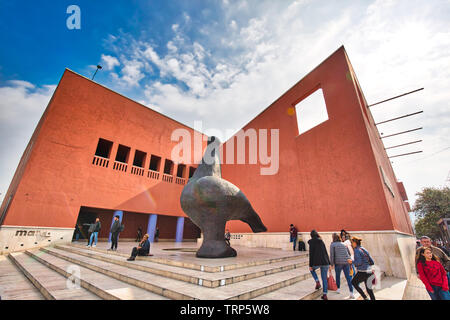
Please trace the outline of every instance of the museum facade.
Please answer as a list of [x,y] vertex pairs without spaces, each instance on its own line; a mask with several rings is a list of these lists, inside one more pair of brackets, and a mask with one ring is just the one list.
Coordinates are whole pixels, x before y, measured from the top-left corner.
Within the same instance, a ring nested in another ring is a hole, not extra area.
[[[172,133],[181,128],[192,134],[202,136],[202,149],[206,148],[206,136],[201,133],[71,71],[66,69],[24,152],[0,209],[0,252],[5,253],[57,243],[72,241],[76,224],[81,237],[85,237],[85,225],[100,217],[103,227],[99,237],[107,240],[113,215],[119,215],[125,227],[120,239],[134,239],[139,227],[153,239],[158,226],[160,240],[177,241],[201,241],[200,231],[182,211],[179,200],[182,189],[198,165],[195,160],[183,162],[172,159],[172,151],[178,142],[171,139]],[[275,174],[261,175],[261,168],[268,166],[259,161],[252,163],[223,162],[222,177],[239,187],[247,197],[267,228],[267,232],[255,234],[242,221],[231,221],[226,225],[232,234],[232,245],[291,249],[288,230],[291,223],[297,226],[302,239],[307,242],[311,230],[315,228],[329,245],[332,233],[344,229],[363,238],[363,245],[370,251],[379,267],[387,274],[407,278],[412,269],[415,239],[408,213],[409,205],[403,184],[397,180],[372,116],[344,47],[341,47],[246,125],[242,132],[276,129],[278,134],[278,167]],[[327,120],[300,134],[295,106],[319,90],[324,96]],[[222,157],[226,158],[230,149],[225,147],[238,139],[235,134],[223,144]]]

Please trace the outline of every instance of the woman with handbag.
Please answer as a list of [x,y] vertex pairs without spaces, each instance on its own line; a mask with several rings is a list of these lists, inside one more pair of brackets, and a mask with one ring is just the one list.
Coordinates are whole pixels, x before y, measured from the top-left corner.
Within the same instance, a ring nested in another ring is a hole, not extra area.
[[315,270],[320,269],[323,286],[323,293],[322,300],[328,300],[327,296],[328,288],[328,271],[331,270],[330,262],[328,254],[325,245],[323,241],[320,237],[316,230],[312,230],[310,234],[312,238],[308,241],[309,247],[309,268],[312,275],[316,283],[315,289],[317,290],[321,288],[320,282]]
[[352,261],[350,254],[345,245],[341,240],[340,236],[336,233],[332,234],[333,241],[330,246],[330,260],[332,269],[334,265],[335,272],[337,289],[336,292],[340,294],[340,283],[341,271],[343,271],[349,288],[350,294],[350,299],[354,299],[352,282],[352,278],[350,275],[350,268]]
[[352,284],[358,292],[365,300],[369,300],[364,292],[359,286],[360,282],[365,282],[366,289],[369,295],[371,300],[376,300],[373,292],[372,287],[373,272],[369,266],[374,265],[373,259],[371,258],[369,253],[366,249],[361,246],[362,239],[355,237],[351,237],[352,244],[354,251],[354,264],[357,270],[356,274],[352,280]]

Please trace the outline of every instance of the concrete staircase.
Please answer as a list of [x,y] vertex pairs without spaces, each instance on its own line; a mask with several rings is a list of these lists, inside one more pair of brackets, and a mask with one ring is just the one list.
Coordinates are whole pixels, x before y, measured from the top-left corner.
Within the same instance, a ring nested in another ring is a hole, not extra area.
[[[227,300],[273,299],[280,300],[315,299],[321,295],[321,290],[314,290],[315,284],[308,269],[308,254],[296,252],[267,251],[259,250],[252,259],[233,260],[228,259],[226,263],[201,264],[198,259],[191,258],[186,259],[181,255],[166,254],[149,257],[141,257],[131,262],[125,260],[129,256],[125,253],[107,251],[103,248],[89,248],[71,243],[70,245],[59,245],[9,254],[9,261],[0,261],[0,267],[12,262],[29,281],[35,289],[33,293],[35,298],[54,299],[102,299],[113,300],[117,299],[158,300],[172,299]],[[3,293],[2,299],[21,299],[21,297]],[[4,277],[0,275],[0,287],[6,287]],[[193,250],[188,257],[194,256]],[[15,285],[9,282],[9,287]],[[36,294],[36,289],[40,296]]]

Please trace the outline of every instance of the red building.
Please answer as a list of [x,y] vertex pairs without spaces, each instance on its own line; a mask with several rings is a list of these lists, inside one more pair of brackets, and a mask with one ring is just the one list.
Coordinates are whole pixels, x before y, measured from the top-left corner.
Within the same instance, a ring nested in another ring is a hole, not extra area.
[[[179,200],[181,190],[196,166],[191,163],[175,163],[171,158],[171,151],[177,143],[170,140],[174,129],[184,128],[194,135],[194,130],[70,71],[66,70],[25,151],[1,207],[0,237],[1,251],[8,252],[59,241],[67,242],[72,239],[74,226],[99,216],[103,224],[100,238],[107,238],[113,214],[120,213],[126,228],[120,238],[134,238],[138,227],[151,233],[158,224],[161,239],[196,239],[201,234],[181,210]],[[362,237],[381,268],[389,274],[405,277],[409,275],[415,241],[408,213],[409,207],[403,185],[396,178],[367,104],[345,50],[341,47],[245,126],[243,130],[277,129],[279,133],[279,166],[275,175],[261,175],[262,162],[239,164],[223,163],[222,169],[223,178],[237,185],[246,195],[269,230],[264,234],[251,234],[249,226],[239,221],[229,222],[228,226],[233,235],[232,244],[289,249],[288,224],[295,224],[306,242],[311,229],[317,229],[328,242],[332,233],[344,229]],[[296,105],[320,88],[323,93],[329,119],[300,135],[294,110]],[[227,146],[237,137],[233,136],[223,146],[223,161],[228,151]]]

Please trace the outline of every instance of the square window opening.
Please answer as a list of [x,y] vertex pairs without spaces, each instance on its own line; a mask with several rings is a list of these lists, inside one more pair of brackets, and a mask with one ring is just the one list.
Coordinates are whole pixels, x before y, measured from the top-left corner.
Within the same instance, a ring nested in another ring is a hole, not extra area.
[[155,156],[156,155],[151,155],[150,164],[149,169],[153,171],[160,171],[161,157]]
[[112,141],[104,140],[106,139],[99,138],[99,139],[95,155],[100,157],[107,158],[109,159],[113,143]]
[[148,155],[144,152],[137,150],[136,149],[133,164],[133,166],[135,166],[143,168],[145,163],[146,155]]
[[173,175],[174,162],[172,160],[166,159],[165,161],[164,170],[164,174]]
[[179,164],[177,168],[177,177],[182,178],[184,178],[185,173],[186,169],[186,165],[182,164]]
[[296,114],[297,118],[298,131],[300,135],[308,131],[326,121],[329,120],[328,115],[327,109],[322,89],[320,88],[318,89],[295,105]]
[[124,163],[128,163],[129,154],[131,149],[132,148],[122,145],[119,144],[118,149],[115,160],[116,161]]

